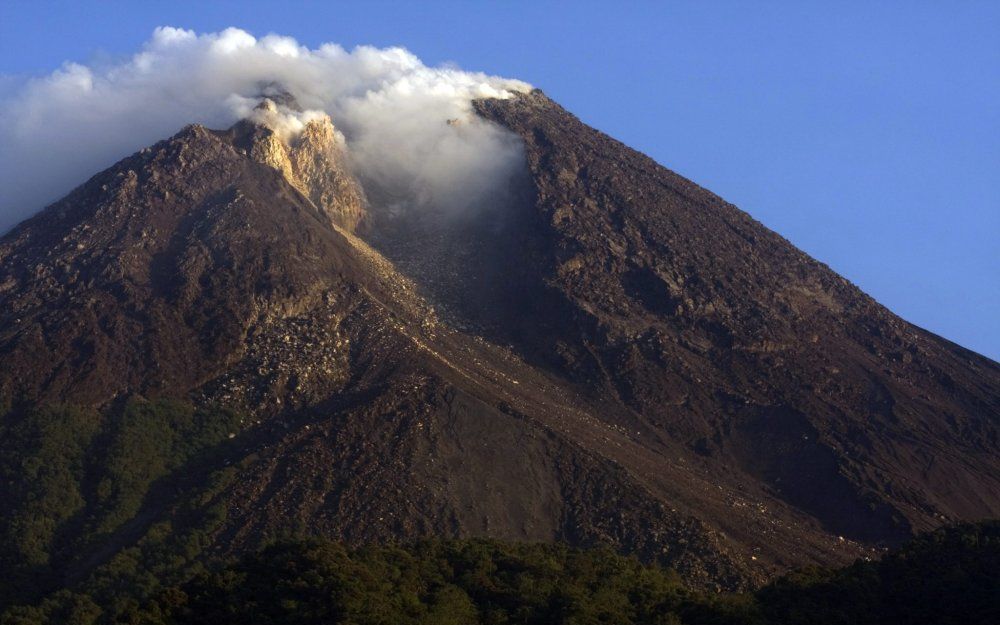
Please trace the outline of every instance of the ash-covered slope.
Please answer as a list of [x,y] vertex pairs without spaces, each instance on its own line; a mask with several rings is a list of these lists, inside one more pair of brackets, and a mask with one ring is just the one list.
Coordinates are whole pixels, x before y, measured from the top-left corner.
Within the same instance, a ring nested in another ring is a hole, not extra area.
[[372,278],[322,212],[272,168],[251,158],[227,136],[193,125],[172,138],[120,162],[6,236],[0,245],[2,316],[0,347],[5,366],[1,388],[6,396],[17,400],[48,399],[100,405],[128,392],[185,394],[233,366],[243,355],[249,328],[269,325],[289,315],[323,308],[336,296],[339,311],[349,306],[353,291],[375,286]]
[[[524,140],[535,198],[532,253],[513,257],[541,276],[546,296],[562,305],[538,310],[543,318],[522,318],[520,332],[524,354],[594,389],[598,396],[629,407],[632,421],[657,429],[705,457],[717,459],[763,482],[777,496],[815,516],[832,531],[864,540],[891,541],[944,520],[997,516],[1000,511],[1000,368],[996,363],[903,321],[842,278],[723,200],[584,124],[537,91],[516,99],[478,101],[478,112],[516,132]],[[538,343],[538,323],[551,327],[550,343]]]
[[[43,444],[53,426],[34,427],[38,406],[67,403],[96,409],[90,435],[79,440],[82,468],[57,482],[75,490],[58,512],[33,504],[52,494],[31,491],[19,458],[0,464],[0,493],[12,506],[1,524],[0,557],[22,577],[77,583],[128,548],[147,550],[212,506],[211,524],[198,526],[201,553],[233,553],[292,530],[358,542],[482,534],[509,539],[603,543],[675,566],[694,584],[741,587],[800,564],[845,562],[943,520],[1000,515],[997,419],[1000,373],[996,364],[908,325],[739,210],[583,124],[538,92],[476,103],[477,113],[522,137],[527,161],[502,198],[463,214],[406,211],[379,205],[380,188],[363,189],[351,173],[342,142],[328,119],[312,120],[293,138],[247,120],[224,132],[194,126],[115,165],[0,239],[0,397],[9,407],[0,428]],[[119,487],[94,460],[129,452],[122,430],[135,406],[170,397],[204,408],[222,406],[242,417],[226,439],[179,455],[131,498],[107,496]],[[39,518],[28,569],[24,520]]]

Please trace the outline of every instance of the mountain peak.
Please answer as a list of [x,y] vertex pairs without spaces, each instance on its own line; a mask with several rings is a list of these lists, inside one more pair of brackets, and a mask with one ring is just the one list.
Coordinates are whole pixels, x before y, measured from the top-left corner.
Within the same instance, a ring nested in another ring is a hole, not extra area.
[[272,99],[265,97],[254,107],[254,111],[262,111],[266,113],[277,113],[278,109],[277,105]]
[[[521,168],[506,193],[458,215],[411,212],[397,219],[379,219],[392,205],[367,196],[350,169],[350,150],[329,117],[269,96],[228,131],[193,126],[114,165],[0,240],[0,402],[17,407],[63,401],[112,410],[120,397],[179,398],[199,406],[225,406],[243,417],[224,456],[204,459],[236,476],[214,496],[226,512],[208,539],[222,552],[239,551],[294,524],[351,542],[470,535],[589,544],[602,543],[677,567],[692,583],[730,587],[754,583],[792,565],[843,563],[947,521],[1000,514],[1000,366],[907,323],[729,203],[594,129],[537,91],[473,104],[480,117],[517,135]],[[124,545],[176,511],[167,495],[139,497],[145,507],[113,539]]]

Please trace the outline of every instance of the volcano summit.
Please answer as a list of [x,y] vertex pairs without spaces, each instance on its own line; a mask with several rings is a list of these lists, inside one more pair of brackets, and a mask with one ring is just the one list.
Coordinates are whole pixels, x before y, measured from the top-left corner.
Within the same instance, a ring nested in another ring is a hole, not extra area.
[[[111,166],[0,238],[0,448],[0,492],[8,506],[0,523],[0,558],[11,579],[2,604],[28,603],[102,575],[125,558],[149,575],[182,578],[211,558],[242,553],[288,533],[322,536],[356,545],[437,537],[474,537],[600,545],[676,568],[691,586],[714,589],[751,588],[795,566],[847,564],[946,523],[1000,516],[1000,365],[902,320],[838,275],[720,198],[578,120],[537,89],[461,88],[464,105],[394,120],[390,132],[367,120],[387,94],[356,93],[331,108],[291,82],[255,82],[256,93],[239,94],[242,118],[226,130],[193,125]],[[215,45],[164,30],[147,55],[169,45]],[[152,566],[165,552],[176,556],[168,568]],[[426,93],[410,84],[414,111]]]

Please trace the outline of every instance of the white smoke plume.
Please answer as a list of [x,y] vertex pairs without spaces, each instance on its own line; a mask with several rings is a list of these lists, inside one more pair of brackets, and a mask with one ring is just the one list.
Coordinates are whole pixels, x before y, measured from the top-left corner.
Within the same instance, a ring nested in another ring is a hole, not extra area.
[[0,91],[0,233],[47,205],[113,162],[175,132],[188,123],[200,123],[212,128],[226,128],[240,118],[250,116],[261,95],[279,89],[294,95],[303,113],[281,108],[281,132],[294,134],[311,116],[326,112],[345,136],[354,166],[362,177],[390,189],[405,189],[416,201],[454,208],[489,196],[492,187],[509,175],[521,158],[519,144],[511,134],[474,116],[470,100],[483,97],[509,97],[511,93],[531,89],[526,83],[445,67],[429,68],[404,48],[359,47],[349,52],[332,43],[311,50],[286,37],[271,34],[259,39],[237,28],[206,34],[161,26],[137,54],[122,62],[92,66],[68,63],[50,75],[15,84],[5,78]]

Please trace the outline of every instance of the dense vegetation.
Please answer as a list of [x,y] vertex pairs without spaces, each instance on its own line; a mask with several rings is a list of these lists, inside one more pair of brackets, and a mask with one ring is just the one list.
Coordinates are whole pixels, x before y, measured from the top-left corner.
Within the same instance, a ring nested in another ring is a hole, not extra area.
[[608,624],[739,623],[750,625],[779,624],[993,624],[1000,622],[1000,522],[957,527],[923,536],[879,562],[861,562],[840,570],[809,570],[789,575],[752,595],[707,596],[686,590],[675,573],[600,549],[583,551],[550,545],[512,545],[486,541],[422,544],[405,548],[377,547],[351,552],[334,543],[315,541],[277,544],[181,587],[168,590],[159,598],[159,622],[183,624],[317,624],[321,623],[384,624]]
[[[221,522],[223,513],[210,498],[230,472],[208,473],[205,460],[213,453],[220,453],[238,426],[238,416],[224,410],[198,410],[188,404],[172,400],[147,401],[137,397],[104,412],[63,405],[8,410],[0,422],[0,494],[5,508],[0,517],[0,609],[15,603],[34,603],[48,596],[34,615],[47,614],[53,602],[63,605],[65,592],[52,594],[65,584],[66,573],[86,581],[86,601],[101,598],[105,606],[140,597],[195,565],[211,530]],[[142,521],[169,507],[177,527],[161,522],[146,528]],[[199,488],[185,489],[187,497],[172,497],[184,476],[197,476]]]
[[2,621],[6,625],[51,622],[82,624],[110,622],[158,625],[285,625],[351,624],[356,625],[572,624],[837,625],[925,625],[994,624],[1000,622],[1000,522],[961,526],[925,535],[879,562],[860,562],[840,570],[813,569],[790,574],[751,595],[707,595],[688,590],[674,572],[600,549],[578,550],[561,545],[509,544],[485,540],[422,543],[408,546],[383,546],[349,550],[337,543],[313,539],[280,542],[228,564],[198,570],[188,582],[163,586],[140,604],[127,587],[118,587],[119,596],[88,592],[64,593],[44,610],[12,609]]
[[229,412],[198,410],[182,402],[133,399],[104,414],[67,405],[11,412],[0,421],[0,492],[6,505],[0,521],[0,625],[145,623],[150,625],[257,624],[447,625],[452,624],[706,624],[766,625],[929,624],[1000,624],[1000,522],[963,525],[923,535],[877,562],[859,562],[842,569],[807,569],[790,574],[750,595],[708,595],[689,590],[675,572],[601,549],[579,550],[560,545],[516,544],[479,540],[368,547],[352,550],[333,542],[310,538],[281,541],[232,562],[209,556],[211,537],[226,519],[217,495],[232,481],[239,467],[209,472],[210,460],[225,452],[239,419]]

